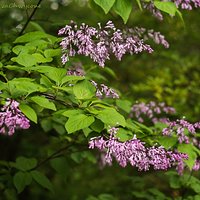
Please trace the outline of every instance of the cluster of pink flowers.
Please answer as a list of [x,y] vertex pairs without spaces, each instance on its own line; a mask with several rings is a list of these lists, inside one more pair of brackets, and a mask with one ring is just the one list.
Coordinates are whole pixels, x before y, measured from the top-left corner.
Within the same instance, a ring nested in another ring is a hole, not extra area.
[[174,0],[173,2],[175,3],[177,7],[182,9],[191,10],[194,8],[192,7],[199,8],[200,6],[200,0]]
[[166,123],[170,120],[167,118],[161,118],[160,115],[163,114],[174,114],[176,111],[173,107],[167,106],[166,105],[164,102],[158,103],[152,101],[148,103],[142,103],[144,102],[134,104],[131,109],[130,116],[131,117],[135,117],[140,123],[144,122],[144,118],[148,118],[149,119],[154,123],[161,122]]
[[109,131],[110,135],[109,139],[105,139],[105,138],[101,136],[90,139],[89,144],[89,148],[92,149],[96,148],[100,150],[103,154],[103,163],[106,164],[111,165],[114,157],[121,167],[125,167],[129,163],[134,167],[138,168],[139,171],[148,171],[151,167],[155,170],[166,170],[174,166],[175,166],[179,174],[181,174],[184,168],[183,160],[188,159],[188,155],[178,152],[179,151],[174,152],[165,150],[162,146],[158,147],[152,146],[154,147],[145,147],[143,142],[142,142],[134,136],[134,138],[125,142],[120,142],[115,136],[119,128],[112,127]]
[[17,101],[8,99],[5,105],[1,108],[0,117],[0,134],[8,134],[9,136],[13,135],[16,129],[28,129],[30,126],[29,121],[22,113],[18,108],[19,104]]
[[[178,138],[179,143],[186,143],[186,144],[190,143],[190,139],[189,134],[192,134],[193,138],[193,140],[191,142],[195,145],[196,145],[195,142],[196,141],[194,137],[197,129],[200,129],[200,123],[198,122],[193,124],[189,122],[184,119],[177,119],[176,121],[168,122],[168,127],[163,129],[162,132],[163,135],[171,136],[172,134],[176,134]],[[188,137],[185,133],[186,129],[188,133]]]
[[[200,0],[172,0],[171,2],[175,3],[175,6],[176,4],[177,8],[180,8],[186,10],[192,10],[194,8],[200,8]],[[148,2],[144,1],[143,1],[142,5],[144,6],[142,7],[150,11],[153,15],[154,16],[158,19],[161,20],[163,20],[163,16],[161,12],[154,6],[154,2],[152,0]]]
[[157,44],[161,44],[168,48],[169,45],[163,36],[159,32],[155,32],[151,30],[149,31],[143,28],[139,28],[123,30],[117,29],[111,21],[108,21],[102,29],[100,22],[97,27],[99,28],[91,27],[83,23],[79,26],[73,22],[69,25],[67,25],[63,28],[59,30],[58,35],[63,35],[64,37],[60,44],[62,48],[63,52],[62,59],[62,63],[65,64],[69,59],[77,54],[80,55],[88,56],[95,62],[99,64],[99,66],[104,67],[105,61],[110,59],[110,55],[112,54],[119,60],[121,60],[123,55],[128,54],[136,54],[145,51],[150,53],[154,50],[149,45],[144,43],[144,40],[153,39]]
[[98,86],[98,84],[94,81],[92,79],[91,83],[95,86],[97,90],[96,91],[96,96],[99,98],[107,97],[108,98],[119,98],[119,96],[115,90],[111,88],[110,88],[104,84],[100,84],[100,86]]

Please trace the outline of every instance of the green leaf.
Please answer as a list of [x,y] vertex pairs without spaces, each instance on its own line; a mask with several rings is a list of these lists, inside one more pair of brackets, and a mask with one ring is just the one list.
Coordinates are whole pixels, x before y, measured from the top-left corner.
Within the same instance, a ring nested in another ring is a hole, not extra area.
[[51,183],[47,177],[43,174],[40,172],[36,170],[32,171],[31,172],[32,178],[40,185],[44,188],[45,188],[51,191],[52,193],[53,191],[53,187]]
[[68,133],[72,133],[79,130],[89,127],[94,121],[95,120],[93,116],[89,116],[82,114],[78,114],[80,115],[74,115],[70,117],[69,118],[65,125],[65,127]]
[[52,80],[56,82],[57,85],[60,85],[62,80],[66,75],[67,74],[67,70],[62,68],[59,68],[51,67],[51,70],[45,72],[45,75]]
[[44,63],[51,62],[53,59],[49,57],[47,58],[45,58],[42,54],[38,53],[35,53],[31,55],[36,59],[37,64],[38,63]]
[[35,65],[37,64],[37,60],[30,54],[26,53],[21,53],[17,56],[19,57],[13,57],[11,60],[18,63],[19,64],[26,67],[30,67]]
[[85,80],[78,82],[73,88],[74,95],[75,95],[77,99],[88,99],[92,98],[95,94],[96,89],[89,81]]
[[7,85],[9,89],[9,91],[13,97],[16,97],[30,94],[34,92],[45,92],[46,90],[46,88],[45,88],[40,85],[33,82],[34,80],[35,79],[23,78],[16,78],[7,82]]
[[16,162],[15,167],[20,170],[25,171],[27,171],[34,168],[34,166],[35,168],[37,164],[37,160],[34,158],[28,158],[22,157],[18,157],[16,160]]
[[134,123],[139,127],[141,131],[147,134],[153,134],[153,131],[149,128],[143,124],[139,123],[140,122],[133,121],[133,123]]
[[133,138],[133,134],[129,131],[122,128],[119,128],[119,129],[116,135],[115,134],[116,138],[117,138],[122,142],[124,142]]
[[38,52],[39,50],[43,50],[46,49],[49,43],[47,41],[40,39],[36,40],[31,41],[24,46],[35,46],[33,47],[37,48]]
[[116,101],[116,105],[123,110],[128,113],[130,113],[131,108],[132,104],[130,101],[126,100],[121,100],[117,99]]
[[67,82],[72,82],[76,81],[83,80],[86,78],[82,76],[77,76],[69,75],[71,76],[67,75],[63,77],[61,81],[61,85],[62,85]]
[[42,96],[34,96],[30,98],[32,99],[31,100],[33,101],[40,106],[44,108],[50,109],[56,111],[56,108],[54,103],[49,101],[49,100]]
[[40,79],[40,84],[41,84],[47,87],[47,88],[51,88],[52,86],[52,82],[44,75],[40,74],[41,78]]
[[36,31],[45,32],[43,28],[37,23],[33,21],[30,21],[29,24],[29,29],[31,25],[31,28],[35,29]]
[[132,9],[132,2],[129,0],[116,0],[115,4],[114,5],[114,9],[117,14],[121,16],[125,24],[127,23],[128,19]]
[[175,16],[176,13],[178,9],[177,8],[175,4],[176,3],[171,2],[159,1],[154,1],[154,4],[156,8],[160,10],[169,14],[170,15]]
[[37,49],[33,46],[26,46],[22,45],[18,45],[14,47],[13,47],[12,51],[16,54],[18,55],[20,53],[29,53],[34,51]]
[[17,38],[14,42],[15,43],[23,43],[30,42],[34,40],[37,40],[42,38],[46,38],[49,36],[45,33],[40,31],[36,31],[34,32],[30,32],[23,35]]
[[114,4],[115,2],[115,0],[94,0],[94,2],[98,5],[104,10],[105,14],[107,14]]
[[45,58],[46,57],[48,57],[46,58],[51,57],[49,58],[61,55],[61,49],[48,49],[44,51]]
[[97,118],[101,120],[104,123],[108,125],[113,126],[120,125],[124,127],[126,124],[126,122],[123,116],[114,109],[112,108],[108,108],[106,109],[105,109],[99,112],[99,115],[98,113]]
[[186,159],[185,162],[188,166],[190,169],[190,171],[193,167],[195,163],[197,156],[196,149],[193,148],[195,147],[191,144],[179,144],[177,149],[178,149],[179,152],[186,153],[188,156],[189,157],[187,161]]
[[31,177],[30,173],[26,172],[18,172],[14,175],[13,180],[13,182],[16,188],[18,193],[21,193],[27,185],[30,185],[32,181],[32,177]]
[[87,127],[88,128],[84,128],[83,131],[83,132],[85,136],[86,137],[90,136],[89,135],[92,131],[92,129],[91,129]]
[[96,132],[100,133],[104,128],[104,124],[102,123],[103,122],[98,119],[97,118],[94,122],[94,124],[93,122],[91,126],[90,126],[92,130],[94,130]]
[[25,104],[20,104],[19,107],[23,114],[32,121],[36,123],[37,123],[37,115],[35,111],[29,106]]
[[161,136],[158,140],[159,144],[166,148],[167,149],[168,149],[174,146],[177,142],[177,138],[175,137]]
[[84,114],[84,112],[85,111],[81,110],[76,109],[78,110],[72,109],[74,110],[67,110],[63,112],[62,113],[63,116],[70,117],[81,114]]

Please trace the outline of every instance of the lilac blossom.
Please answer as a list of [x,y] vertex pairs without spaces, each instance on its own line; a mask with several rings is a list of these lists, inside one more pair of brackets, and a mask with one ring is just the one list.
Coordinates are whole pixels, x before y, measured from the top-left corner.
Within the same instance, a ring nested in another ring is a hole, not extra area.
[[94,81],[92,79],[91,83],[96,87],[96,96],[99,98],[107,97],[108,98],[114,98],[112,99],[116,98],[119,98],[119,96],[115,90],[111,88],[110,88],[104,84],[100,84],[100,86]]
[[199,8],[200,6],[200,0],[174,0],[174,2],[178,8],[184,9],[187,10],[191,10],[194,8],[192,7]]
[[161,21],[163,20],[163,16],[160,10],[157,9],[154,5],[153,1],[147,2],[143,1],[145,2],[142,2],[143,8],[147,10],[151,13],[152,13],[152,15],[156,18]]
[[[172,0],[168,0],[168,2],[172,2],[175,3],[176,7],[184,10],[192,10],[194,8],[200,8],[200,0]],[[163,16],[160,10],[156,8],[153,1],[152,0],[148,2],[146,1],[144,1],[142,2],[143,8],[151,12],[153,16],[157,18],[159,20],[163,20]]]
[[90,149],[98,148],[102,154],[101,158],[102,160],[102,164],[106,164],[111,165],[114,157],[121,167],[125,167],[128,163],[134,167],[138,168],[139,171],[146,171],[152,168],[155,170],[166,170],[170,168],[175,166],[179,174],[182,174],[183,168],[184,170],[184,165],[183,160],[189,158],[186,154],[175,151],[168,151],[161,146],[159,147],[145,147],[145,143],[136,138],[136,136],[132,139],[125,142],[120,142],[115,136],[118,130],[119,129],[114,127],[108,130],[110,134],[109,140],[101,136],[90,139],[89,144]]
[[151,39],[158,44],[162,44],[163,46],[168,47],[169,45],[165,38],[159,32],[155,32],[152,30],[149,31],[143,28],[139,28],[137,27],[133,29],[123,30],[117,29],[111,21],[108,21],[102,29],[100,22],[97,27],[99,28],[91,27],[83,23],[79,26],[73,22],[69,25],[67,25],[63,28],[59,30],[58,35],[63,35],[64,37],[60,44],[63,51],[62,60],[63,65],[70,59],[68,58],[76,55],[76,54],[90,57],[93,61],[99,64],[99,66],[104,67],[105,61],[110,59],[110,55],[113,54],[118,60],[122,59],[123,55],[128,54],[137,54],[145,51],[149,53],[153,53],[153,49],[149,45],[144,42],[148,39]]
[[130,117],[135,117],[140,123],[144,122],[144,118],[147,118],[151,120],[154,124],[158,122],[168,123],[169,121],[169,119],[167,118],[160,118],[161,114],[173,114],[176,112],[174,108],[166,105],[164,102],[158,103],[152,101],[148,103],[137,103],[132,106],[130,114]]
[[22,113],[18,108],[19,104],[17,101],[8,99],[5,105],[1,108],[0,117],[0,134],[8,134],[9,136],[13,135],[16,129],[28,129],[30,126],[29,121]]
[[[193,124],[184,119],[177,119],[176,121],[172,121],[167,123],[168,125],[168,127],[163,129],[162,132],[162,134],[168,136],[173,136],[171,135],[176,134],[178,138],[179,143],[185,143],[187,144],[191,142],[195,145],[198,143],[195,137],[196,130],[200,128],[199,123],[197,123]],[[192,136],[192,140],[190,142],[190,135]],[[187,130],[187,135],[186,133]]]

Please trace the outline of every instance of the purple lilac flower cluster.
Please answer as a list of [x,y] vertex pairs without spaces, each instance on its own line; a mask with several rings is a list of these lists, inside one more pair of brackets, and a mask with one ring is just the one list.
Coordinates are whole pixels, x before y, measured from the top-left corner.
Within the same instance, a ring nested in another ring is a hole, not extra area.
[[92,79],[91,83],[95,86],[97,90],[96,91],[96,96],[99,98],[107,97],[108,98],[114,98],[112,99],[116,98],[119,98],[119,96],[115,90],[111,88],[110,88],[104,84],[100,84],[100,86],[98,86],[98,84],[94,81]]
[[148,3],[144,1],[143,3],[142,1],[143,8],[147,10],[156,18],[161,21],[163,20],[163,16],[160,10],[157,9],[154,5],[153,1],[148,2]]
[[[200,0],[172,0],[171,2],[175,3],[175,6],[176,4],[177,8],[180,8],[186,10],[192,10],[194,8],[200,8]],[[152,13],[152,15],[156,17],[157,19],[162,20],[163,20],[163,16],[161,12],[155,7],[153,2],[152,0],[148,2],[144,1],[143,2],[142,4],[144,9],[146,9]]]
[[18,108],[19,104],[17,101],[8,99],[5,105],[1,108],[0,117],[0,134],[7,134],[10,136],[14,134],[15,130],[19,128],[22,129],[28,129],[30,126],[29,121],[22,113]]
[[158,117],[159,115],[164,114],[173,114],[177,111],[172,107],[166,106],[166,104],[164,102],[158,103],[152,101],[148,103],[137,103],[132,106],[131,110],[130,117],[135,117],[140,123],[144,122],[144,117],[148,118],[149,119],[154,123],[161,122],[165,123],[169,122],[169,120],[168,118],[164,118]]
[[110,55],[112,54],[119,60],[121,60],[123,56],[128,53],[131,54],[137,54],[144,51],[151,53],[154,51],[149,45],[144,43],[143,37],[146,39],[153,39],[156,43],[164,45],[166,47],[170,46],[169,45],[163,36],[159,32],[155,32],[150,29],[150,32],[143,28],[139,28],[124,30],[117,29],[111,21],[108,21],[102,29],[100,22],[97,27],[99,28],[91,27],[83,23],[79,26],[73,22],[70,24],[59,30],[58,35],[63,35],[64,37],[60,44],[62,48],[63,52],[62,59],[62,63],[65,64],[69,59],[77,54],[80,55],[88,56],[95,62],[99,64],[99,66],[104,67],[105,61],[110,59]]
[[184,119],[177,119],[176,121],[168,122],[168,127],[163,129],[162,132],[163,136],[164,135],[170,136],[175,133],[177,135],[179,143],[186,143],[186,144],[190,143],[190,139],[188,134],[188,137],[185,133],[185,131],[186,131],[193,136],[193,140],[191,142],[195,145],[196,145],[195,141],[197,141],[194,136],[196,132],[197,129],[200,129],[200,123],[198,122],[193,124],[189,122]]
[[194,8],[192,7],[199,8],[200,8],[200,0],[174,0],[174,2],[178,8],[189,10],[191,10]]
[[134,167],[138,168],[139,171],[148,171],[152,166],[154,170],[166,170],[174,166],[175,166],[179,174],[181,174],[184,168],[183,160],[189,157],[185,154],[177,152],[168,151],[161,146],[159,147],[145,147],[143,142],[142,142],[134,136],[134,138],[125,142],[119,142],[115,135],[119,129],[114,127],[107,131],[111,134],[108,140],[103,137],[99,136],[100,137],[91,138],[89,142],[89,148],[92,149],[96,148],[103,152],[103,163],[106,164],[111,165],[114,157],[121,167],[125,167],[129,163]]

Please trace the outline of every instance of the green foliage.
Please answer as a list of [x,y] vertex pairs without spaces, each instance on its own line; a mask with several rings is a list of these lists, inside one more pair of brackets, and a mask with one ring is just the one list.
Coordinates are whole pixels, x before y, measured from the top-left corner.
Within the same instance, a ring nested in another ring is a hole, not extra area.
[[32,181],[32,177],[30,173],[26,172],[18,172],[14,175],[13,180],[13,182],[16,188],[18,193],[21,193],[24,189],[26,186],[30,185]]
[[129,1],[125,0],[116,0],[116,2],[114,6],[114,9],[117,14],[121,16],[125,24],[127,22],[132,9],[132,2],[128,0]]
[[37,115],[35,111],[29,106],[25,104],[20,104],[19,109],[20,107],[20,109],[27,118],[36,123],[37,123]]
[[72,133],[85,128],[89,127],[94,121],[94,117],[93,116],[89,116],[82,114],[78,114],[80,115],[73,115],[70,117],[69,115],[69,118],[65,125],[65,127],[68,133]]
[[24,157],[18,157],[16,160],[16,162],[15,167],[20,170],[25,171],[27,171],[33,169],[35,166],[36,168],[37,162],[37,160],[33,158],[30,159],[29,157],[29,159]]
[[36,170],[30,172],[33,179],[40,185],[44,188],[45,188],[51,191],[52,193],[53,191],[53,187],[51,183],[47,177],[42,173]]
[[98,113],[97,118],[101,120],[101,121],[107,125],[112,126],[116,126],[118,125],[125,126],[126,123],[124,117],[114,109],[112,108],[108,108],[103,110]]
[[95,94],[96,89],[95,88],[89,81],[85,80],[84,80],[80,82],[79,82],[73,87],[73,91],[76,98],[80,100],[89,99],[91,99]]
[[105,14],[107,14],[114,4],[115,2],[115,0],[109,0],[111,1],[105,0],[94,0],[95,3],[101,7],[102,7],[103,11],[104,9]]
[[35,96],[31,97],[31,100],[40,106],[44,108],[50,109],[56,111],[56,108],[54,103],[49,101],[49,100],[42,96]]

